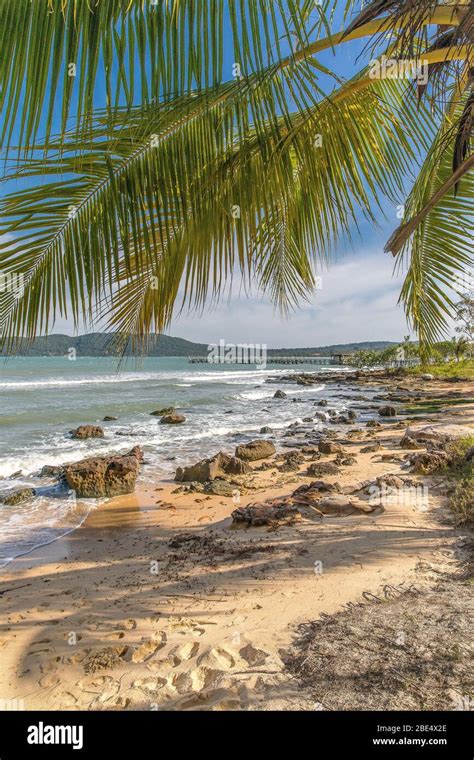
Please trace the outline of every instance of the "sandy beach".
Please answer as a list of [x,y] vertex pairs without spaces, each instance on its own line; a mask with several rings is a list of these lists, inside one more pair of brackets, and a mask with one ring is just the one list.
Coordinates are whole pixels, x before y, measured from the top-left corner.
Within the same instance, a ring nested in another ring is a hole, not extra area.
[[[380,428],[351,425],[333,437],[356,462],[321,480],[330,485],[337,483],[341,494],[353,494],[388,473],[410,480],[409,496],[374,511],[347,516],[323,516],[310,507],[298,509],[299,519],[289,524],[242,528],[231,525],[236,499],[191,491],[170,480],[110,501],[91,512],[83,526],[61,539],[14,561],[3,570],[0,591],[2,609],[0,699],[19,700],[24,709],[162,710],[299,710],[330,709],[287,665],[288,654],[304,625],[378,599],[388,601],[413,589],[420,593],[432,590],[441,579],[466,577],[469,539],[468,528],[456,526],[447,508],[446,490],[439,478],[410,474],[400,444],[408,426],[412,432],[431,426],[459,431],[460,436],[474,430],[474,404],[464,403],[416,419],[380,420]],[[305,473],[314,458],[307,454],[295,471],[281,472],[282,456],[292,449],[280,449],[277,457],[252,464],[253,471],[241,489],[241,506],[291,494],[300,486],[316,480]],[[473,393],[468,383],[423,382],[423,396]],[[419,390],[419,379],[397,380],[397,387]],[[317,462],[334,462],[334,455],[322,455]],[[424,486],[428,500],[417,499]]]

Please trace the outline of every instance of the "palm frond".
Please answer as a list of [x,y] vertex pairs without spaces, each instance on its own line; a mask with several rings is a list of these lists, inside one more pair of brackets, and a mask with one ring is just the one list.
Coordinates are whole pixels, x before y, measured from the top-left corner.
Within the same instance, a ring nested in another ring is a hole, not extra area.
[[[403,247],[397,258],[399,267],[408,260],[408,270],[400,297],[409,318],[423,345],[432,344],[446,333],[448,319],[455,313],[451,294],[456,291],[457,284],[467,276],[473,264],[472,241],[474,237],[474,171],[465,173],[460,181],[457,195],[452,189],[444,194],[417,225],[413,235]],[[452,158],[446,146],[452,143],[469,96],[467,92],[460,97],[458,88],[454,87],[452,108],[444,120],[406,203],[405,225],[426,206],[439,188],[452,178]]]

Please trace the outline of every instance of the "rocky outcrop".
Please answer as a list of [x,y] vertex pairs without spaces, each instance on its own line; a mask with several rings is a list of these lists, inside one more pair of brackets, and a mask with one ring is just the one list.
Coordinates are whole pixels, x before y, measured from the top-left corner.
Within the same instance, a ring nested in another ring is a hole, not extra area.
[[267,525],[272,526],[286,524],[291,524],[302,519],[297,507],[292,505],[282,504],[275,502],[268,502],[266,503],[254,503],[245,507],[241,507],[232,512],[233,526],[259,527]]
[[191,466],[178,468],[175,475],[176,482],[193,482],[206,483],[210,481],[230,475],[241,475],[246,474],[251,471],[250,466],[242,460],[236,457],[232,457],[222,452],[220,452],[213,457],[206,459],[200,461]]
[[229,462],[225,467],[225,473],[228,475],[242,475],[250,473],[252,469],[248,463],[239,458],[235,457],[231,457]]
[[30,488],[22,488],[14,491],[1,498],[3,504],[10,506],[15,506],[21,504],[30,500],[35,496],[35,490]]
[[123,455],[119,454],[86,459],[75,463],[63,466],[64,474],[68,487],[74,491],[77,498],[92,498],[113,497],[134,492],[136,479],[138,475],[143,457],[141,447],[135,447],[127,454]]
[[437,451],[435,452],[427,452],[414,455],[411,459],[411,462],[414,468],[414,473],[426,475],[439,471],[448,465],[450,460],[448,454],[443,451]]
[[184,423],[187,419],[182,415],[178,414],[174,413],[172,414],[168,414],[162,417],[159,424],[170,425],[176,425]]
[[257,461],[269,458],[276,453],[276,448],[272,442],[265,440],[257,440],[249,443],[237,446],[235,453],[236,457],[245,461]]
[[104,438],[104,433],[103,429],[99,426],[89,425],[82,425],[75,429],[71,431],[72,438],[76,439],[99,438]]

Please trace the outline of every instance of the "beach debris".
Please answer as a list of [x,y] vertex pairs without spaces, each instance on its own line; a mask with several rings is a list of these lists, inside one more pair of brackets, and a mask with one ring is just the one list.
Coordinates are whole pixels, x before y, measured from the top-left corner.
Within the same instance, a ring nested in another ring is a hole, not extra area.
[[173,425],[181,424],[186,422],[186,418],[182,415],[174,413],[163,416],[160,420],[160,424]]
[[102,670],[113,669],[122,666],[124,661],[124,658],[128,651],[128,647],[107,647],[89,655],[81,662],[84,670],[87,675],[90,675]]
[[236,447],[235,455],[236,457],[245,461],[256,461],[269,458],[276,453],[276,449],[274,445],[271,441],[263,440],[257,440]]
[[99,426],[93,425],[82,425],[74,430],[70,431],[71,435],[73,439],[101,438],[103,438],[105,434],[103,429]]
[[128,454],[89,458],[64,466],[64,474],[67,484],[74,492],[77,498],[92,498],[111,497],[130,493],[134,491],[136,479],[138,475],[143,456],[141,448],[136,446]]
[[35,495],[35,490],[30,488],[21,488],[9,493],[1,498],[3,504],[10,506],[15,506],[23,503],[32,499]]
[[250,667],[254,667],[259,666],[264,664],[266,660],[270,655],[266,652],[255,647],[250,643],[238,651],[240,656]]
[[337,517],[354,515],[362,513],[368,514],[380,509],[379,504],[375,505],[354,494],[342,494],[339,484],[329,484],[322,481],[315,481],[307,485],[301,486],[290,495],[268,500],[264,502],[256,502],[235,510],[232,514],[233,524],[238,525],[244,524],[248,527],[290,525],[302,518],[298,508],[310,507],[322,516]]

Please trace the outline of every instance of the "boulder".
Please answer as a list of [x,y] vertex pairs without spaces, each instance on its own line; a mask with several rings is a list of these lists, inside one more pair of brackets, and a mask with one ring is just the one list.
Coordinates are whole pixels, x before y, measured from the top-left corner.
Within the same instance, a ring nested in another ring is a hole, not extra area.
[[357,414],[354,410],[348,410],[347,415],[347,416],[349,420],[353,420],[357,419],[358,415]]
[[257,440],[249,443],[237,446],[235,453],[236,457],[245,461],[256,461],[269,458],[276,453],[276,448],[272,442],[264,440]]
[[153,412],[152,411],[151,416],[163,417],[165,416],[174,414],[176,410],[174,407],[168,407]]
[[260,429],[260,434],[272,434],[273,432],[272,428],[268,427],[269,426],[265,426]]
[[174,413],[173,414],[169,414],[162,417],[159,424],[170,425],[175,425],[184,423],[187,419],[182,415],[178,414]]
[[35,490],[30,488],[22,488],[14,491],[2,497],[3,504],[10,506],[15,506],[21,504],[30,500],[35,496]]
[[396,408],[392,406],[388,405],[381,407],[378,410],[379,415],[383,417],[395,417],[397,413]]
[[199,482],[203,483],[214,480],[215,478],[222,477],[226,474],[226,468],[230,465],[232,458],[227,454],[220,452],[211,458],[202,460],[193,465],[186,467],[177,469],[175,477],[175,480],[179,482]]
[[63,471],[63,467],[58,465],[59,466],[51,465],[44,465],[40,472],[40,477],[47,477],[49,478],[60,477]]
[[420,375],[420,378],[425,381],[430,381],[434,380],[434,375],[429,373],[428,373]]
[[321,454],[342,454],[346,453],[342,445],[334,441],[328,440],[319,441],[318,448]]
[[104,438],[104,433],[103,429],[99,426],[89,425],[82,425],[77,428],[71,432],[72,438],[76,439],[99,438]]
[[321,421],[322,422],[326,422],[326,417],[325,413],[321,412],[315,412],[315,420]]
[[281,390],[277,390],[273,397],[275,399],[283,399],[287,398],[287,394],[283,391]]
[[115,416],[112,416],[106,415],[103,419],[104,422],[116,421],[119,419]]
[[134,492],[136,479],[138,475],[143,457],[141,447],[134,447],[128,454],[122,455],[117,454],[101,457],[90,458],[72,464],[64,465],[64,474],[67,484],[75,493],[78,498],[92,498],[113,497]]
[[248,463],[236,457],[231,457],[229,462],[224,468],[226,475],[242,475],[247,474],[253,470]]
[[326,475],[335,475],[339,474],[339,469],[336,464],[328,462],[326,463],[314,463],[309,466],[307,470],[307,475],[311,477],[318,477]]
[[366,423],[366,427],[369,428],[380,429],[383,427],[381,423],[375,420],[370,420]]
[[326,400],[320,400],[319,402],[315,402],[315,406],[316,405],[320,407],[327,407],[328,405],[328,401]]

